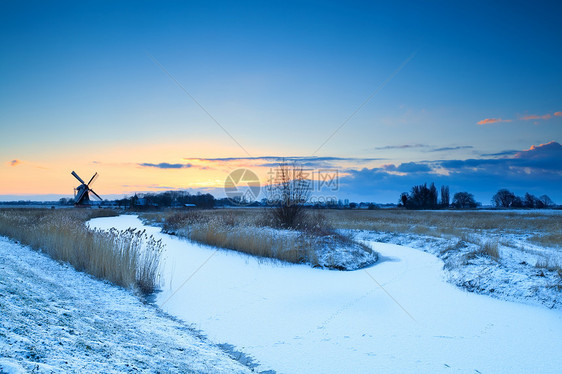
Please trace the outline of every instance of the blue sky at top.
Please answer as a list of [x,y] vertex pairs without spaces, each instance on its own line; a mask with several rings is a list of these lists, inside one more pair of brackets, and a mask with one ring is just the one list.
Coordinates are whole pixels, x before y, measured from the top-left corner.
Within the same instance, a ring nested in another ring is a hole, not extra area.
[[[562,111],[561,27],[559,22],[562,6],[555,2],[222,2],[23,2],[3,2],[0,6],[0,155],[5,163],[15,159],[46,168],[66,167],[62,160],[80,152],[82,167],[119,147],[129,151],[113,156],[115,162],[136,166],[135,176],[142,173],[141,163],[181,162],[181,158],[243,157],[247,155],[206,116],[148,56],[153,55],[253,156],[308,156],[413,53],[411,61],[318,152],[318,156],[388,159],[368,166],[371,171],[389,164],[487,158],[483,154],[528,150],[531,146],[560,141],[562,117],[553,114]],[[392,201],[403,185],[399,182],[380,198],[374,185],[364,195],[359,184],[353,196]],[[500,187],[498,180],[467,179],[458,177],[466,191],[487,183],[481,198]],[[544,180],[544,192],[561,198],[559,170]],[[437,176],[418,172],[391,178],[409,182],[416,176],[429,182]],[[21,183],[34,179],[23,178],[4,163],[0,173]],[[154,144],[174,150],[166,153],[149,150]],[[0,194],[16,194],[13,184],[0,189]],[[64,193],[63,186],[54,182],[50,193]],[[476,124],[486,119],[504,119],[484,126]],[[517,180],[506,180],[510,188],[517,188]]]

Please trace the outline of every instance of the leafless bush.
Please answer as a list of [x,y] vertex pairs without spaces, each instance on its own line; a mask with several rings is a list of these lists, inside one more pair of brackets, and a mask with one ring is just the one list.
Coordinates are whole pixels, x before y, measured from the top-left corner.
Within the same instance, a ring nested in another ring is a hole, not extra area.
[[301,230],[311,234],[318,237],[325,236],[335,235],[335,231],[331,225],[327,220],[325,215],[321,211],[311,209],[303,214],[303,219],[300,225],[299,225]]
[[272,215],[274,221],[279,227],[286,228],[299,229],[304,222],[305,215],[304,204],[309,200],[311,193],[311,182],[306,176],[303,168],[295,164],[290,165],[283,161],[279,165],[275,170],[275,175],[266,188],[268,203],[274,207],[269,211]]

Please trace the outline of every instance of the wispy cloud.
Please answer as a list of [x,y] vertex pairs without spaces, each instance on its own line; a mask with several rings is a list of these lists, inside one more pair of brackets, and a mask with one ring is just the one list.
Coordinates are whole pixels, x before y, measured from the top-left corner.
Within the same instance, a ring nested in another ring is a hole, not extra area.
[[138,184],[132,185],[124,184],[120,186],[126,188],[134,188],[136,189],[141,188],[147,191],[154,190],[154,189],[163,190],[176,190],[181,188],[170,186],[165,186],[154,184]]
[[[556,116],[562,116],[562,112],[559,111],[552,114],[547,113],[542,115],[533,114],[523,115],[518,116],[517,120],[524,121],[535,120],[533,121],[540,120],[548,120]],[[503,122],[511,122],[513,119],[490,118],[486,118],[476,123],[479,125],[486,125]]]
[[385,160],[382,158],[367,158],[345,157],[315,157],[293,156],[261,156],[257,157],[237,157],[215,158],[189,158],[187,157],[183,159],[189,161],[197,161],[218,162],[241,161],[261,161],[270,162],[275,161],[279,162],[283,160],[290,162],[294,161],[299,162],[328,161],[355,161],[364,162],[380,160]]
[[15,159],[10,161],[9,160],[8,164],[13,167],[14,167],[21,164],[22,162],[21,160]]
[[441,147],[437,147],[427,144],[404,144],[402,145],[394,145],[378,147],[373,148],[376,150],[383,150],[406,149],[419,149],[424,152],[434,152],[453,151],[465,149],[471,149],[475,147],[467,145],[457,146]]
[[146,162],[134,164],[144,168],[153,168],[171,170],[192,169],[207,170],[236,167],[254,167],[259,168],[278,167],[281,162],[294,163],[306,168],[334,168],[341,167],[342,164],[351,164],[356,165],[365,164],[375,161],[388,160],[384,158],[343,157],[331,157],[333,156],[319,157],[289,156],[285,157],[271,156],[263,156],[259,157],[234,157],[212,158],[205,158],[197,157],[183,158],[184,163],[171,163],[167,162],[155,163]]
[[547,114],[543,115],[529,115],[523,116],[519,119],[524,120],[540,120],[538,119],[547,120],[553,117],[551,116],[553,115]]
[[466,145],[464,146],[445,147],[437,148],[430,150],[427,152],[434,152],[451,151],[467,149],[472,149],[475,147]]
[[496,123],[507,122],[511,122],[511,120],[510,119],[492,118],[486,118],[476,123],[479,125],[487,125]]
[[156,164],[152,163],[140,163],[137,165],[144,167],[150,167],[164,169],[177,169],[190,168],[193,166],[190,164],[183,164],[177,163],[173,164],[164,162]]
[[382,150],[401,149],[418,148],[422,148],[429,147],[429,145],[423,144],[405,144],[403,145],[395,145],[379,147],[376,147],[373,149],[378,150]]
[[496,157],[511,156],[521,151],[519,150],[507,150],[503,151],[495,153],[491,153],[481,154],[481,156],[486,157]]
[[387,171],[393,172],[406,173],[412,173],[429,172],[432,170],[427,164],[423,163],[411,162],[403,163],[397,166],[392,164],[388,165],[384,165],[382,168]]

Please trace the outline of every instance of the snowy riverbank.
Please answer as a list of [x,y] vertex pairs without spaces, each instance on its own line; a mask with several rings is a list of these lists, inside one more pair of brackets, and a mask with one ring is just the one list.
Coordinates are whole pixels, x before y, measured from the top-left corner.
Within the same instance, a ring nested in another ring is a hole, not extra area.
[[201,338],[184,324],[171,318],[152,306],[144,304],[130,292],[76,271],[66,264],[61,264],[42,254],[0,236],[0,373],[131,373],[135,372],[156,373],[250,373],[248,369],[232,359],[218,347]]
[[163,291],[157,295],[156,302],[163,310],[201,329],[211,340],[233,344],[238,349],[254,357],[261,363],[259,370],[274,369],[281,373],[406,372],[488,372],[499,373],[558,372],[562,364],[562,315],[560,311],[498,300],[485,296],[468,293],[445,282],[442,261],[430,254],[418,250],[392,244],[370,243],[383,257],[383,261],[369,269],[347,272],[313,269],[305,265],[288,265],[260,260],[240,253],[198,245],[160,233],[158,228],[146,227],[134,216],[94,219],[90,225],[100,228],[145,228],[166,244],[163,261]]

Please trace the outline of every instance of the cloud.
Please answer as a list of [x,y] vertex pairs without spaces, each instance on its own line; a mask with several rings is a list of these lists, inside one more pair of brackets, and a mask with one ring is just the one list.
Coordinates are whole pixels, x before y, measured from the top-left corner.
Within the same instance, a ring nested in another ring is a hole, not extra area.
[[553,141],[548,143],[532,146],[526,150],[501,152],[502,158],[493,158],[445,160],[414,162],[397,165],[385,165],[376,168],[356,170],[346,170],[346,175],[340,177],[340,194],[345,194],[351,198],[375,201],[396,202],[401,191],[409,191],[413,185],[432,182],[450,186],[452,192],[468,191],[475,194],[476,199],[488,205],[493,194],[500,188],[507,188],[519,195],[529,192],[538,195],[546,194],[558,202],[562,201],[562,163],[562,145]]
[[539,120],[537,119],[547,120],[553,117],[551,116],[553,115],[547,114],[543,115],[527,115],[520,118],[522,120]]
[[302,162],[325,161],[356,161],[363,162],[379,160],[385,160],[382,158],[366,158],[344,157],[331,157],[309,156],[260,156],[256,157],[237,157],[215,158],[182,158],[187,161],[192,160],[200,161],[217,162],[242,161],[254,160],[270,162],[275,161],[279,162],[282,160],[289,162],[295,161]]
[[429,172],[432,170],[428,165],[424,163],[409,162],[407,163],[403,163],[397,166],[392,164],[388,165],[384,165],[382,168],[386,171],[396,172],[403,173],[410,173]]
[[16,159],[9,161],[8,164],[13,167],[14,167],[22,163],[22,161],[17,159]]
[[562,163],[559,161],[562,160],[562,145],[552,140],[551,142],[543,144],[537,146],[533,145],[527,150],[519,152],[514,155],[514,160],[525,164],[529,167],[542,168],[546,170],[559,170],[562,174]]
[[151,167],[163,169],[177,169],[190,168],[193,166],[190,164],[178,164],[180,163],[172,164],[163,162],[163,163],[154,164],[152,163],[140,163],[137,165],[144,167]]
[[549,142],[549,143],[531,146],[528,150],[519,151],[511,157],[488,159],[490,158],[459,160],[450,160],[439,162],[440,166],[453,172],[458,172],[466,169],[470,169],[474,171],[486,171],[492,174],[497,174],[508,173],[513,174],[528,175],[536,173],[550,173],[556,175],[562,176],[562,163],[559,161],[562,160],[562,145],[554,141]]
[[442,147],[434,147],[430,145],[426,144],[405,144],[403,145],[395,145],[379,147],[373,148],[376,150],[384,150],[403,149],[426,148],[430,148],[423,151],[426,152],[430,152],[451,151],[465,149],[470,149],[475,147],[469,145],[462,146]]
[[448,147],[436,148],[429,151],[427,152],[433,152],[450,151],[466,149],[471,149],[475,148],[472,146],[468,146],[460,146]]
[[485,125],[503,122],[511,122],[511,120],[509,119],[493,118],[486,118],[476,123],[479,125]]
[[481,154],[481,156],[488,157],[494,157],[507,156],[511,156],[521,151],[519,150],[507,150],[503,151],[495,153]]
[[155,184],[138,184],[132,185],[124,184],[120,186],[126,188],[134,188],[136,189],[141,188],[147,191],[154,190],[154,189],[161,190],[177,190],[181,189],[182,190],[186,190],[181,188],[170,186],[163,186]]
[[236,163],[240,167],[278,167],[282,161],[290,164],[294,163],[306,168],[331,168],[338,167],[341,162],[348,162],[356,164],[365,163],[376,161],[387,160],[384,158],[370,158],[348,157],[294,156],[278,157],[280,156],[260,156],[258,157],[236,157],[214,158],[184,158],[183,160],[194,163],[194,168],[198,162],[223,164],[232,163]]
[[405,144],[403,145],[396,145],[390,146],[376,147],[373,149],[378,150],[382,150],[401,149],[416,148],[420,148],[429,147],[429,145],[421,144]]
[[[531,120],[548,120],[552,118],[554,117],[552,116],[562,116],[562,112],[556,112],[552,114],[537,115],[535,114],[520,116],[519,115],[518,120],[526,121]],[[484,125],[502,122],[511,122],[512,120],[511,119],[491,118],[486,118],[476,123],[479,125]],[[536,121],[535,124],[537,124]]]

